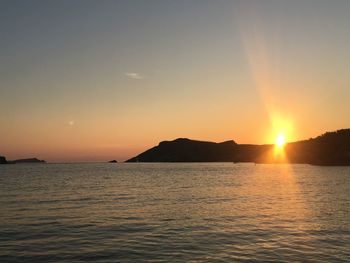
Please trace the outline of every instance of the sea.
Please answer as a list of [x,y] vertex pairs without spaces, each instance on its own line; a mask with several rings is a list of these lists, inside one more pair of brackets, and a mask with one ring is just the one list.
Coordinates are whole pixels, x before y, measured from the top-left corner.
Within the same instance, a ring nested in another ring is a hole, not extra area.
[[218,262],[350,262],[350,167],[325,167],[306,165],[267,164],[201,163],[86,163],[82,164],[17,164],[0,166],[0,262]]

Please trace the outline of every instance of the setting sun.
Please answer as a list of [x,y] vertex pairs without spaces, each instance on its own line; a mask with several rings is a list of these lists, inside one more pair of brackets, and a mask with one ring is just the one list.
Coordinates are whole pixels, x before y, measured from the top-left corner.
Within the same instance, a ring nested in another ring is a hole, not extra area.
[[284,146],[286,142],[285,137],[283,134],[279,134],[276,138],[275,142],[276,146],[281,147],[283,147]]

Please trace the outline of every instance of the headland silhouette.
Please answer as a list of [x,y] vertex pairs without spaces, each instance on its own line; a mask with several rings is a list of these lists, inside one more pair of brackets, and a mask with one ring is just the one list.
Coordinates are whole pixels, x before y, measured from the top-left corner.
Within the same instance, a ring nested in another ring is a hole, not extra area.
[[350,129],[344,129],[333,132],[328,132],[318,137],[300,141],[288,143],[281,149],[279,153],[276,153],[276,146],[272,144],[257,145],[251,144],[238,144],[232,140],[219,143],[193,140],[185,138],[181,138],[171,141],[165,141],[161,142],[156,146],[126,161],[127,162],[243,162],[266,163],[294,163],[318,165],[350,165]]

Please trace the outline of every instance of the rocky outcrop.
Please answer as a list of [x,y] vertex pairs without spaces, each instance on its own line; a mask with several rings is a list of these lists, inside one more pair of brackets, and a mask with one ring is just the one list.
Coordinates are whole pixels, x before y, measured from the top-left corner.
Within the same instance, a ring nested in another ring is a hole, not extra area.
[[158,146],[154,147],[127,161],[128,162],[241,162],[254,160],[259,158],[259,156],[269,149],[271,148],[271,146],[261,145],[239,145],[232,140],[219,143],[192,140],[185,138],[180,138],[173,141],[162,141]]
[[289,162],[294,163],[305,163],[317,165],[350,165],[350,129],[343,129],[333,132],[328,132],[318,137],[307,140],[291,143],[287,144],[285,149]]
[[40,160],[36,158],[28,158],[26,159],[22,159],[14,160],[13,163],[46,163],[46,161],[44,160]]

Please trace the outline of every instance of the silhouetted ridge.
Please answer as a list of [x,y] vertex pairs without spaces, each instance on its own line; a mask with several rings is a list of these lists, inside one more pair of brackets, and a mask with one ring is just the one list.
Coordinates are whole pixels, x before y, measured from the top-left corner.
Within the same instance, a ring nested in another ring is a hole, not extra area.
[[274,145],[260,145],[238,144],[231,140],[219,143],[193,140],[185,138],[179,138],[172,141],[163,141],[156,146],[128,160],[127,162],[228,162],[226,161],[239,162],[272,163],[282,162],[301,163],[320,165],[350,165],[350,129],[344,129],[333,132],[328,132],[320,136],[307,140],[289,143],[285,147],[285,157],[287,158],[282,159],[274,155]]
[[286,152],[290,162],[303,163],[315,164],[320,165],[350,165],[350,129],[343,129],[333,132],[327,132],[324,134],[313,139],[291,143],[286,146]]
[[12,162],[17,163],[46,163],[46,161],[37,159],[38,158],[28,158],[26,159],[20,159],[12,161]]
[[6,160],[6,158],[2,156],[0,156],[0,164],[7,164],[24,163],[46,163],[46,161],[37,159],[38,158],[17,159],[19,160]]
[[[246,161],[246,152],[242,151],[237,156],[237,151],[239,148],[246,147],[237,144],[232,140],[220,143],[192,140],[185,138],[179,138],[172,141],[163,141],[157,146],[152,148],[129,160],[126,162],[213,162],[236,161]],[[257,151],[252,149],[251,153],[254,153],[254,158],[256,158],[257,153],[260,152],[261,146],[252,146],[260,149]]]

